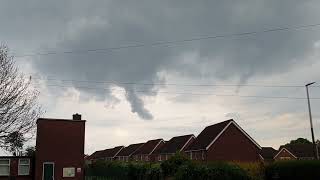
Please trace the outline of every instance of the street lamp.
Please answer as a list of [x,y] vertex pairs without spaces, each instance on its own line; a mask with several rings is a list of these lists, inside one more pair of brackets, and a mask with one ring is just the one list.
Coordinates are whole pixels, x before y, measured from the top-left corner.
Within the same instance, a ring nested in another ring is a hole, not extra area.
[[309,94],[308,86],[315,84],[315,82],[311,82],[313,83],[309,83],[305,85],[306,87],[307,96],[308,104],[309,113],[310,123],[311,128],[312,140],[314,151],[314,157],[318,160],[319,160],[319,156],[318,149],[315,142],[313,127],[312,119],[311,108]]

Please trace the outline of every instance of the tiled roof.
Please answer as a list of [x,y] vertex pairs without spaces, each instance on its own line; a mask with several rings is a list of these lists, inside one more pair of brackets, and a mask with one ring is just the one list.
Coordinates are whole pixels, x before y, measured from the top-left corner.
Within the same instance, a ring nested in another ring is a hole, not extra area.
[[134,155],[143,154],[148,154],[152,153],[152,152],[163,139],[157,139],[153,140],[150,140],[148,141],[144,144],[136,151],[132,154]]
[[231,121],[234,121],[231,119],[226,121],[225,121],[209,126],[206,127],[197,137],[191,145],[187,148],[186,147],[186,151],[199,150],[204,150],[219,134]]
[[285,148],[289,151],[295,156],[299,158],[312,157],[314,157],[313,146],[313,144],[287,144],[289,145],[280,146],[279,150],[283,149],[281,148]]
[[116,156],[130,156],[132,154],[141,147],[144,143],[141,143],[137,144],[132,144],[126,147],[120,151],[120,153]]
[[176,153],[177,151],[181,151],[182,149],[190,139],[191,138],[195,136],[191,134],[192,135],[187,135],[174,137],[169,140],[169,141],[165,143],[163,147],[162,147],[156,152],[154,153],[159,154],[172,153]]
[[260,154],[265,160],[269,159],[273,159],[275,155],[276,155],[278,151],[271,147],[262,147],[261,152],[260,150]]
[[87,158],[89,160],[93,159],[97,159],[102,158],[102,151],[104,150],[99,150],[101,151],[96,151]]
[[111,158],[117,155],[118,152],[119,154],[119,151],[124,147],[122,146],[118,146],[110,149],[107,149],[99,151],[94,152],[89,158],[89,159],[93,159],[108,158],[108,157]]

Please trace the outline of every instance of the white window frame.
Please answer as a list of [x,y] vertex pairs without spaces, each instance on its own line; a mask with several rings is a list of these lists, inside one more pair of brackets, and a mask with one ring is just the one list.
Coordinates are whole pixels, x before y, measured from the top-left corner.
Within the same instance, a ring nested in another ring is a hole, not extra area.
[[0,164],[0,166],[8,166],[9,167],[9,171],[8,174],[0,174],[0,176],[10,176],[10,171],[11,167],[10,169],[11,165],[11,159],[0,159],[3,160],[8,160],[8,164]]
[[[21,158],[23,159],[19,159],[18,166],[18,176],[23,176],[30,175],[30,159],[26,158]],[[20,166],[28,166],[28,173],[26,174],[21,174],[20,171]],[[21,164],[20,160],[28,160],[28,164]]]

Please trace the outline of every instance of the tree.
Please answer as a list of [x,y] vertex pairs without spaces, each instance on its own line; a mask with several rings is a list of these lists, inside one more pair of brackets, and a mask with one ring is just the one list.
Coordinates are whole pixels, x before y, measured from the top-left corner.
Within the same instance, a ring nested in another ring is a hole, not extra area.
[[291,140],[289,144],[288,142],[287,145],[290,144],[311,144],[313,143],[308,140],[309,139],[302,138],[298,138],[295,140]]
[[34,157],[35,155],[36,150],[35,146],[30,146],[26,148],[25,153],[25,154],[23,155],[28,156]]
[[27,139],[33,135],[35,127],[36,121],[41,113],[41,109],[37,102],[38,95],[38,91],[31,86],[31,77],[26,79],[23,74],[19,72],[17,67],[16,67],[12,57],[8,57],[8,47],[0,45],[0,147],[6,149],[5,142],[13,136],[18,134],[23,136]]
[[22,134],[20,132],[16,131],[11,133],[6,137],[5,138],[5,143],[6,147],[5,149],[13,154],[15,156],[20,154],[18,153],[22,151],[23,145],[26,140]]

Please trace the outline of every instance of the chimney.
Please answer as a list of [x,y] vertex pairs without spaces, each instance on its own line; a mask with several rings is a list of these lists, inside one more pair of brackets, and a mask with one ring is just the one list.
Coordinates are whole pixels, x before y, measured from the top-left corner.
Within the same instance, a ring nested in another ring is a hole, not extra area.
[[77,113],[75,114],[73,114],[73,120],[81,120],[81,115]]

